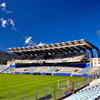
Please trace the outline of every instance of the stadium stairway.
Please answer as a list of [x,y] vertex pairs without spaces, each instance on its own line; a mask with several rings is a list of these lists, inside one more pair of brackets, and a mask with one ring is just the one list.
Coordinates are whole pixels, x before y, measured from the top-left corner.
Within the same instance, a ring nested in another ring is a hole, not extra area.
[[97,100],[97,98],[100,98],[100,83],[98,83],[94,85],[90,85],[77,92],[74,94],[73,94],[65,99],[62,100]]
[[7,73],[12,69],[14,68],[9,67],[7,68],[6,69],[1,72],[3,73]]
[[8,69],[9,68],[5,65],[3,65],[1,66],[0,64],[0,73],[4,72],[7,68]]

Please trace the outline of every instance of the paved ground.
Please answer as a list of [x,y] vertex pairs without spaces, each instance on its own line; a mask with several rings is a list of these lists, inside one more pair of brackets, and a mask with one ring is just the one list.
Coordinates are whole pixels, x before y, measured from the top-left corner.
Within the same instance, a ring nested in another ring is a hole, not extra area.
[[100,83],[100,79],[97,79],[93,80],[91,83],[90,81],[90,85],[97,84],[95,83]]

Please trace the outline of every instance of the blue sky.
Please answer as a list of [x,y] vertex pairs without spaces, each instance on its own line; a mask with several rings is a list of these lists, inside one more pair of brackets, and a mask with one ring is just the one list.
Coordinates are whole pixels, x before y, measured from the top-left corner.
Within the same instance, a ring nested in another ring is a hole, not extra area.
[[100,38],[97,34],[97,30],[99,30],[100,28],[100,0],[1,0],[0,3],[6,3],[6,9],[11,11],[13,12],[9,14],[0,9],[0,18],[9,19],[9,18],[13,19],[15,26],[16,30],[13,30],[11,25],[7,25],[4,29],[2,26],[2,24],[0,21],[0,45],[2,48],[0,49],[6,51],[6,48],[27,46],[29,46],[24,44],[25,38],[30,36],[32,37],[32,41],[37,43],[42,42],[46,44],[62,42],[70,41],[80,39],[85,39],[90,42],[91,42],[95,45],[100,48]]

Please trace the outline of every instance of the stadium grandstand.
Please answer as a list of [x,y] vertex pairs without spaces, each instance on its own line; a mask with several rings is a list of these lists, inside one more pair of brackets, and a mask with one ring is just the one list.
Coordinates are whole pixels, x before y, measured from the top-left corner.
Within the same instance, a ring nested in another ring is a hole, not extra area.
[[[100,91],[99,93],[100,87],[100,79],[99,80],[97,84],[89,85],[87,85],[90,81],[89,79],[93,78],[95,79],[100,77],[100,53],[98,48],[89,42],[83,39],[79,40],[65,42],[53,44],[48,44],[40,46],[19,47],[15,48],[9,48],[7,49],[10,54],[16,55],[16,57],[11,60],[10,59],[7,63],[7,66],[2,67],[1,65],[0,69],[0,73],[4,73],[21,74],[41,75],[49,75],[66,76],[73,77],[71,76],[80,77],[84,78],[83,77],[87,78],[86,82],[86,86],[85,88],[81,87],[83,89],[79,89],[78,86],[78,85],[80,86],[82,83],[82,86],[84,86],[83,82],[76,83],[78,84],[72,82],[71,84],[67,83],[73,87],[71,87],[70,91],[71,90],[69,94],[63,98],[57,99],[60,100],[95,100],[100,99]],[[76,86],[75,88],[80,90],[73,90],[74,86],[74,85],[72,84],[76,84],[75,87]],[[63,90],[68,92],[70,90],[66,90],[67,89]],[[58,80],[58,85],[60,84]],[[60,87],[59,85],[58,87]],[[66,88],[66,86],[64,87]],[[37,98],[36,100],[38,100]],[[40,98],[39,100],[41,100]],[[42,100],[44,100],[43,98]],[[68,89],[68,86],[67,87]],[[97,92],[94,92],[95,91]]]
[[21,47],[15,48],[8,48],[8,50],[9,52],[17,55],[18,57],[19,55],[19,59],[14,59],[8,62],[8,67],[9,65],[12,69],[8,71],[9,73],[16,72],[24,72],[29,73],[27,72],[40,73],[46,73],[53,74],[68,73],[78,75],[89,74],[94,74],[98,69],[100,58],[99,60],[100,54],[99,49],[95,46],[89,42],[83,39],[79,40],[65,42],[53,44],[51,44],[40,46]]
[[[100,83],[98,83],[93,85],[90,85],[81,90],[83,89],[68,97],[69,97],[63,100],[97,100],[97,99],[94,98],[98,98],[100,96]],[[99,100],[99,99],[98,100]]]

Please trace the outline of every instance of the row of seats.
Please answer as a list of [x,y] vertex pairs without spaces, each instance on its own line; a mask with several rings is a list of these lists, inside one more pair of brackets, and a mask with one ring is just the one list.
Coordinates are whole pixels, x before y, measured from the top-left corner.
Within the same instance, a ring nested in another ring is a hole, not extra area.
[[96,99],[100,97],[100,83],[96,83],[98,84],[92,85],[90,87],[90,85],[86,87],[74,94],[73,94],[67,98],[63,100],[98,100]]
[[30,67],[28,70],[28,72],[32,72],[36,70],[38,68],[34,67]]
[[85,58],[86,54],[81,54],[83,55],[80,55],[69,57],[58,59],[50,59],[44,60],[46,59],[38,60],[15,60],[15,63],[44,63],[42,62],[49,63],[55,63],[59,62],[57,63],[68,62],[79,62],[83,60]]
[[78,72],[80,69],[81,68],[69,67],[62,67],[59,69],[60,70],[56,72],[59,73],[68,73],[79,74]]
[[81,74],[86,74],[96,72],[94,71],[98,69],[96,68],[91,68],[93,67],[89,68],[80,68],[82,69],[78,72]]
[[50,66],[45,67],[43,66],[41,67],[39,66],[35,67],[27,67],[15,68],[10,70],[9,68],[8,72],[10,73],[11,72],[36,72],[43,73],[41,72],[50,73],[54,73],[52,72],[56,73],[54,72],[59,73],[77,73],[80,69],[81,68],[69,67],[65,67],[59,66],[61,67],[56,67],[52,66],[54,67]]

